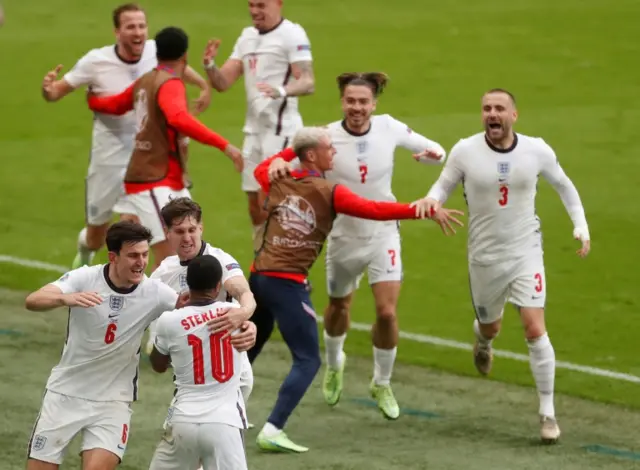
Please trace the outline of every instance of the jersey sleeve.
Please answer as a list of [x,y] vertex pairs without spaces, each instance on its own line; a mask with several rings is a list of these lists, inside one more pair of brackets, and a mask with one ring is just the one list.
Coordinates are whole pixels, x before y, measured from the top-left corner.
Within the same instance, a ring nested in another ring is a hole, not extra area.
[[290,64],[298,62],[308,61],[312,61],[312,58],[310,41],[303,27],[297,24],[291,29],[291,33],[287,39],[287,52],[288,60]]
[[161,282],[157,282],[158,288],[158,304],[153,314],[155,320],[165,312],[174,310],[179,296],[172,288]]
[[396,145],[404,148],[414,153],[422,152],[425,150],[431,150],[443,156],[441,160],[437,160],[426,158],[418,160],[425,164],[439,164],[444,163],[446,155],[445,149],[438,143],[429,139],[414,131],[406,124],[388,115],[387,116],[390,131],[396,141]]
[[71,87],[76,88],[81,86],[90,85],[94,80],[94,51],[90,51],[84,56],[78,60],[72,69],[63,76],[63,78]]
[[567,212],[569,215],[576,229],[588,229],[588,226],[582,202],[579,194],[574,184],[566,174],[562,168],[554,151],[543,139],[539,139],[540,149],[538,153],[540,161],[540,174],[552,185],[559,195]]
[[55,281],[50,284],[59,288],[63,294],[82,292],[86,289],[86,286],[89,275],[89,267],[85,266],[68,272]]
[[448,159],[438,179],[430,189],[426,197],[437,200],[441,203],[445,203],[457,186],[464,179],[464,174],[461,163],[461,142],[458,142],[452,149]]
[[219,255],[219,260],[222,267],[222,278],[221,280],[223,284],[228,280],[234,277],[239,276],[244,276],[241,266],[238,261],[226,252],[221,252]]
[[168,316],[161,316],[158,320],[156,326],[156,334],[154,342],[155,347],[162,355],[169,356],[169,347],[168,326],[167,322]]
[[231,55],[229,56],[229,60],[237,60],[242,61],[242,58],[240,50],[240,46],[243,35],[243,33],[241,33],[241,34],[236,41],[233,48]]

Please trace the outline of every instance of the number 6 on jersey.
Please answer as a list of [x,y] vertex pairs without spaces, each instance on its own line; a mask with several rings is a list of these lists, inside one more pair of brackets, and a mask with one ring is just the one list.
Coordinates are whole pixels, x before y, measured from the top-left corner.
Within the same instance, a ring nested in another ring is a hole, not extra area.
[[[234,373],[233,351],[231,344],[231,336],[221,339],[226,333],[222,332],[217,334],[209,336],[211,365],[211,373],[213,378],[219,383],[223,383],[228,381],[233,377]],[[197,336],[191,334],[187,336],[188,344],[192,347],[193,355],[193,362],[194,384],[200,385],[205,383],[205,373],[204,369],[205,365],[203,349],[203,341]]]

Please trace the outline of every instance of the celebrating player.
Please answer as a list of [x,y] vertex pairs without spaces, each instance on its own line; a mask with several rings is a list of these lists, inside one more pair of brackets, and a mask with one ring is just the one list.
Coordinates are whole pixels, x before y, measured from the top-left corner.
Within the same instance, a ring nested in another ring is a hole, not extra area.
[[[232,256],[220,249],[214,247],[202,240],[203,229],[202,220],[202,210],[199,204],[188,198],[178,198],[172,200],[160,210],[167,230],[167,238],[176,255],[165,258],[158,268],[151,274],[151,278],[160,280],[171,287],[178,293],[187,290],[187,270],[192,261],[203,255],[213,255],[222,265],[222,286],[218,292],[217,302],[236,302],[231,309],[214,320],[217,330],[234,330],[246,324],[256,309],[255,300],[240,265]],[[246,353],[242,353],[242,368],[240,374],[240,384],[245,403],[247,403],[253,384],[252,370]],[[156,335],[157,321],[150,326],[147,350],[150,355]]]
[[138,387],[140,342],[147,326],[163,313],[184,304],[177,304],[178,294],[160,281],[147,279],[144,273],[148,260],[150,231],[141,225],[126,221],[113,224],[106,233],[106,242],[109,253],[109,264],[76,269],[26,297],[26,308],[35,311],[44,311],[63,306],[70,307],[67,334],[61,360],[53,369],[48,381],[41,409],[29,443],[28,470],[55,470],[61,464],[68,445],[78,433],[82,433],[82,448],[83,468],[115,469],[122,458],[126,448],[131,414],[131,403],[137,399]]
[[[399,227],[397,221],[372,221],[341,214],[337,217],[327,241],[326,262],[327,287],[329,302],[324,315],[324,333],[326,360],[327,364],[323,382],[323,392],[326,402],[332,406],[338,403],[343,389],[343,379],[346,357],[343,349],[349,323],[350,308],[353,296],[366,268],[376,307],[376,321],[372,328],[374,372],[370,390],[384,416],[391,420],[399,417],[399,407],[391,389],[390,382],[398,344],[398,325],[396,311],[403,276]],[[394,154],[397,147],[409,149],[416,161],[426,164],[438,164],[444,161],[446,153],[442,146],[413,131],[405,124],[388,115],[374,115],[378,98],[387,84],[387,75],[380,73],[344,73],[337,78],[344,118],[327,126],[337,152],[332,170],[326,173],[327,179],[346,186],[360,196],[379,201],[395,201],[391,186],[394,163]]]
[[[412,204],[368,200],[357,195],[343,185],[332,183],[321,176],[325,172],[332,169],[335,152],[329,131],[319,128],[302,128],[294,137],[293,146],[262,162],[255,170],[255,177],[268,197],[266,202],[268,215],[263,242],[255,257],[249,282],[258,304],[252,319],[259,329],[256,344],[249,352],[249,359],[253,362],[270,336],[276,320],[283,338],[293,355],[293,365],[279,392],[276,405],[257,439],[258,446],[264,450],[294,452],[304,452],[309,450],[290,441],[283,430],[286,422],[312,382],[320,366],[320,357],[316,317],[309,295],[307,276],[333,226],[335,214],[343,214],[373,220],[394,220],[424,217],[423,200]],[[300,160],[301,170],[292,170],[288,163],[296,158]],[[443,220],[460,212],[441,209]],[[290,176],[279,177],[288,172]]]
[[242,180],[242,190],[247,193],[250,218],[253,224],[254,238],[259,247],[259,233],[266,218],[260,188],[253,175],[254,170],[261,161],[285,148],[296,131],[302,127],[302,119],[298,110],[298,96],[309,95],[314,92],[315,83],[310,42],[303,27],[282,17],[282,0],[249,0],[249,7],[253,26],[245,28],[236,42],[230,57],[219,69],[215,63],[220,41],[215,39],[209,42],[204,55],[205,68],[212,87],[220,92],[226,91],[244,74],[247,106],[244,128],[245,137],[243,145],[245,164]]
[[[117,7],[113,12],[116,44],[94,49],[85,54],[63,78],[56,79],[63,66],[59,65],[47,74],[43,80],[42,91],[44,99],[50,102],[57,101],[81,86],[88,86],[91,92],[99,96],[120,93],[142,75],[151,70],[157,65],[155,40],[147,40],[148,32],[145,12],[138,4],[129,3]],[[103,245],[106,232],[114,212],[122,213],[126,208],[119,208],[116,201],[124,195],[123,181],[129,159],[133,150],[136,130],[134,113],[127,113],[122,116],[112,116],[96,112],[93,127],[91,156],[86,183],[86,226],[80,233],[78,239],[78,252],[72,264],[73,269],[91,263],[94,255]],[[185,82],[201,87],[200,96],[195,104],[198,111],[204,110],[210,102],[210,89],[206,81],[188,66],[184,75]]]
[[541,437],[544,442],[555,443],[560,435],[554,408],[555,354],[545,327],[544,314],[546,283],[540,222],[535,210],[538,177],[542,175],[557,191],[574,225],[573,237],[583,244],[577,253],[582,258],[590,251],[589,229],[580,197],[574,185],[564,172],[552,148],[542,139],[514,133],[513,126],[518,116],[514,96],[506,90],[493,89],[482,97],[482,118],[485,131],[459,141],[451,150],[447,164],[425,199],[429,211],[438,209],[448,198],[457,185],[462,182],[470,218],[468,252],[470,288],[476,316],[473,327],[475,333],[474,362],[479,372],[484,375],[490,372],[492,364],[492,341],[500,331],[505,302],[510,302],[518,308],[529,350],[530,364],[540,400]]
[[248,428],[244,401],[240,389],[240,373],[243,369],[243,360],[240,352],[232,346],[230,333],[223,331],[212,335],[206,327],[206,323],[226,312],[235,305],[220,301],[223,277],[223,267],[215,256],[202,254],[190,260],[186,273],[186,281],[189,291],[189,306],[163,314],[158,321],[155,345],[150,356],[151,365],[155,371],[162,373],[171,365],[175,373],[176,394],[169,411],[164,436],[157,448],[150,466],[150,470],[173,470],[194,469],[201,461],[205,470],[226,469],[242,470],[247,468],[242,430]]
[[137,131],[134,148],[124,179],[126,195],[121,202],[131,208],[129,212],[138,216],[141,223],[151,229],[153,236],[151,243],[154,254],[154,267],[158,266],[163,259],[174,253],[166,240],[165,227],[159,210],[172,198],[191,197],[184,181],[184,159],[176,142],[178,134],[192,138],[204,144],[216,147],[232,159],[237,170],[242,171],[242,154],[225,139],[207,128],[190,114],[187,108],[185,87],[181,79],[186,67],[188,40],[186,33],[179,28],[169,27],[159,32],[155,39],[157,49],[158,67],[139,78],[121,94],[105,97],[90,96],[89,105],[92,110],[115,115],[123,114],[135,108]]

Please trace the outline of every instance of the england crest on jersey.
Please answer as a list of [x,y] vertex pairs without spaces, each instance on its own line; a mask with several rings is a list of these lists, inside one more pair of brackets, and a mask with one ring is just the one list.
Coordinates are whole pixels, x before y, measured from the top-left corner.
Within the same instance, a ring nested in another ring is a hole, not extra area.
[[111,295],[109,299],[109,306],[112,311],[119,311],[123,308],[125,301],[123,296],[121,296]]
[[187,278],[186,274],[180,274],[179,277],[179,283],[180,289],[181,291],[186,289],[188,287],[187,284]]
[[498,179],[500,183],[501,183],[505,182],[510,171],[510,162],[498,162]]
[[363,141],[360,141],[356,142],[356,145],[357,153],[360,154],[366,153],[368,146],[367,141],[361,140]]

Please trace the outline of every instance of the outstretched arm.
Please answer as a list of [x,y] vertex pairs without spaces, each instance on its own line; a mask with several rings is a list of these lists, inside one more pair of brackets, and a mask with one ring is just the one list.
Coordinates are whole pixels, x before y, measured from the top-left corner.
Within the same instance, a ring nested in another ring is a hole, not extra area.
[[135,83],[134,83],[122,92],[115,95],[98,97],[94,95],[89,95],[88,102],[89,107],[92,111],[106,114],[117,115],[122,115],[133,109],[134,103],[134,91]]
[[464,173],[460,166],[459,161],[457,146],[454,146],[446,163],[438,179],[433,185],[427,194],[426,199],[431,199],[441,204],[445,203],[457,186],[463,179]]
[[385,220],[395,220],[412,219],[417,218],[415,209],[409,204],[390,202],[374,201],[360,197],[345,186],[341,185],[335,185],[333,195],[334,212],[364,219],[384,221]]

